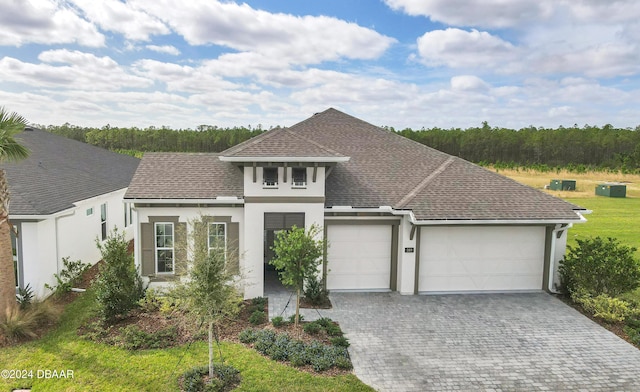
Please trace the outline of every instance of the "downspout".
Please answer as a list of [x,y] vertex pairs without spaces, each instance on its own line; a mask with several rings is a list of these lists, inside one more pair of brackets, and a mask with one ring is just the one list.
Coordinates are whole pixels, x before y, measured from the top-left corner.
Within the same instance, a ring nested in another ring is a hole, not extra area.
[[549,268],[548,291],[555,294],[559,294],[559,291],[555,290],[554,285],[555,259],[556,241],[558,237],[558,233],[561,233],[566,230],[570,229],[574,225],[570,223],[571,224],[557,224],[552,232],[551,237]]

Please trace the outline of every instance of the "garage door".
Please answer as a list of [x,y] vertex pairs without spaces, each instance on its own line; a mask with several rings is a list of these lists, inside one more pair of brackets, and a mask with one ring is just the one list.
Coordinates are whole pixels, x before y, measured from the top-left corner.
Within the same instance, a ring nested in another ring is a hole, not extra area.
[[479,227],[421,227],[419,282],[419,292],[478,291],[541,290],[544,264],[545,227]]
[[369,290],[374,291],[390,289],[391,259],[391,242],[392,226],[388,225],[329,225],[327,229],[328,233],[327,237],[329,244],[327,256],[327,289],[332,290]]

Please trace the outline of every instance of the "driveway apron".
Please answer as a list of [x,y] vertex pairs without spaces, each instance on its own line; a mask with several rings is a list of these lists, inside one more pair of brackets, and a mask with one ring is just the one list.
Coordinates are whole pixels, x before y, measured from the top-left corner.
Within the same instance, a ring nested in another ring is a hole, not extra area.
[[356,375],[364,382],[381,391],[640,391],[640,350],[598,325],[558,299],[546,293],[415,296],[402,296],[396,293],[331,293],[333,309],[321,313],[339,322],[351,343],[350,352]]

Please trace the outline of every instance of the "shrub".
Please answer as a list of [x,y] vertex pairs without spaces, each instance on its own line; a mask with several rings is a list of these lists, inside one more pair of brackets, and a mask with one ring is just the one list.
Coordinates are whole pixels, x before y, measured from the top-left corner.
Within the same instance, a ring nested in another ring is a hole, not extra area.
[[96,296],[99,312],[103,319],[109,323],[114,321],[119,316],[126,315],[138,302],[145,295],[141,279],[134,264],[133,256],[127,252],[128,245],[123,233],[114,230],[103,244],[97,241],[97,245],[105,262],[101,269],[95,285]]
[[263,323],[266,322],[266,317],[267,319],[265,312],[260,310],[256,310],[250,315],[249,320],[249,322],[253,325],[258,325]]
[[[291,315],[288,320],[290,322],[288,323],[294,324],[295,322],[295,314],[293,315]],[[304,319],[303,315],[300,314],[299,317],[299,321],[303,321]]]
[[241,342],[247,344],[255,342],[257,338],[257,330],[248,328],[242,331],[241,331],[238,337],[240,341]]
[[274,327],[281,327],[285,323],[283,318],[281,316],[277,316],[273,318],[272,318],[271,322]]
[[640,285],[640,262],[632,257],[637,248],[622,245],[615,239],[609,237],[606,241],[599,237],[583,240],[578,239],[576,247],[569,246],[568,254],[560,263],[559,270],[564,287],[570,294],[578,289],[582,289],[592,296],[604,294],[614,297],[636,288]]
[[334,324],[332,320],[330,318],[324,317],[315,321],[316,323],[326,329],[327,328],[331,325],[333,325]]
[[592,314],[596,317],[608,322],[620,322],[625,320],[628,316],[632,315],[633,311],[628,302],[616,298],[612,298],[605,294],[602,294],[594,298],[583,293],[582,294],[573,296],[574,301],[581,304],[583,308]]
[[158,311],[163,304],[163,300],[158,291],[154,289],[146,289],[143,297],[139,300],[137,305],[141,307],[145,312],[153,312]]
[[229,391],[235,386],[240,383],[240,378],[239,371],[231,366],[220,364],[213,364],[214,368],[214,379],[210,379],[208,384],[205,384],[203,378],[209,374],[209,370],[208,366],[201,366],[190,369],[183,374],[183,390],[186,392],[222,391]]
[[256,338],[254,346],[256,350],[265,355],[268,355],[268,351],[274,343],[276,338],[276,332],[269,330],[261,330],[256,333]]
[[0,330],[9,341],[14,342],[24,339],[34,338],[37,337],[37,332],[44,326],[56,321],[59,314],[56,308],[48,302],[34,302],[26,309],[20,309],[19,307],[7,308],[3,317],[0,317]]
[[325,329],[326,333],[330,336],[334,337],[338,337],[343,335],[343,333],[341,329],[338,325],[332,323],[327,327]]
[[256,297],[252,299],[251,300],[251,305],[254,307],[258,308],[259,310],[263,310],[266,305],[267,305],[268,301],[268,299],[263,297]]
[[125,348],[130,350],[145,349],[153,349],[169,347],[173,344],[177,336],[177,328],[174,326],[150,333],[140,329],[137,325],[129,325],[121,330],[122,342]]
[[309,276],[305,281],[304,295],[307,301],[313,305],[317,306],[325,304],[329,301],[328,295],[328,291],[324,289],[322,279],[317,279],[316,276]]
[[267,351],[267,355],[272,359],[278,361],[284,361],[288,359],[289,355],[289,350],[291,342],[291,338],[286,334],[280,334],[276,336],[276,337],[272,345]]
[[343,336],[338,336],[330,339],[331,344],[335,346],[347,348],[351,345],[350,344],[347,338]]
[[16,298],[18,302],[20,309],[25,310],[31,303],[34,297],[33,290],[29,283],[24,288],[22,287],[18,288],[18,293],[16,294]]
[[63,264],[63,268],[60,274],[54,274],[57,283],[54,287],[45,283],[45,288],[53,291],[54,295],[58,296],[68,292],[79,283],[82,276],[90,267],[90,265],[79,260],[71,261],[69,257],[64,257],[62,260]]
[[310,323],[305,324],[303,328],[304,332],[309,334],[314,335],[318,334],[322,328],[320,325],[314,322],[310,322]]

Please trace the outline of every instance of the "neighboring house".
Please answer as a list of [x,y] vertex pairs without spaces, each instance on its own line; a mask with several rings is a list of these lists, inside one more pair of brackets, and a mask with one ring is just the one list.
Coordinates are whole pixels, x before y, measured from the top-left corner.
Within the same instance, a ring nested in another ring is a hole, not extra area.
[[122,203],[125,191],[139,163],[139,159],[113,152],[37,129],[27,128],[15,138],[31,151],[30,156],[22,161],[1,165],[6,171],[10,194],[9,219],[16,232],[12,235],[17,279],[17,286],[24,287],[29,284],[38,296],[48,295],[45,284],[55,284],[54,274],[59,273],[63,266],[62,261],[64,257],[93,264],[100,260],[100,254],[96,246],[96,239],[103,240],[114,227],[124,230],[129,239],[133,237],[132,222],[132,206]]
[[568,227],[583,220],[581,208],[516,182],[459,158],[438,151],[333,109],[329,109],[289,128],[274,129],[218,154],[160,153],[145,154],[125,196],[127,202],[134,203],[136,215],[136,259],[144,277],[153,283],[175,280],[185,262],[183,248],[187,223],[200,216],[208,217],[209,243],[220,244],[223,239],[228,249],[238,249],[226,257],[243,271],[245,298],[264,295],[264,266],[273,255],[271,248],[276,233],[294,225],[308,227],[315,223],[321,226],[329,244],[323,266],[328,290],[397,291],[403,294],[465,292],[553,290],[557,277],[557,262],[564,256]]

